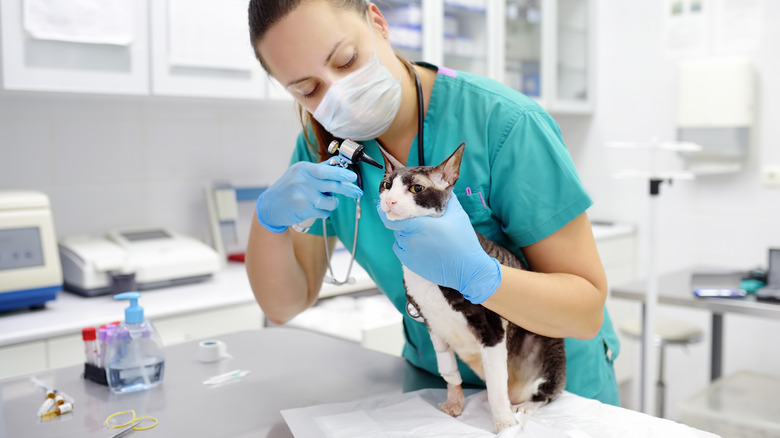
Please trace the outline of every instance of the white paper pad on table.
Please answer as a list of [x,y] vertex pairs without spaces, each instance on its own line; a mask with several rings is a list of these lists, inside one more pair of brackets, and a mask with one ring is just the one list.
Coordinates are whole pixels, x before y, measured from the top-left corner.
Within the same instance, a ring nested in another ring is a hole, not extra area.
[[[498,435],[494,434],[492,420],[486,391],[481,391],[466,397],[463,415],[454,419],[439,410],[438,405],[446,399],[446,389],[426,389],[413,392],[345,403],[329,404],[281,411],[295,438],[402,438],[449,437],[470,438],[491,437],[508,438],[512,437],[535,438],[648,438],[652,437],[669,438],[711,438],[717,436],[671,421],[649,416],[641,413],[608,405],[565,392],[552,403],[542,408],[527,419],[524,431],[517,426],[504,430]],[[516,414],[517,418],[521,418],[523,414]]]

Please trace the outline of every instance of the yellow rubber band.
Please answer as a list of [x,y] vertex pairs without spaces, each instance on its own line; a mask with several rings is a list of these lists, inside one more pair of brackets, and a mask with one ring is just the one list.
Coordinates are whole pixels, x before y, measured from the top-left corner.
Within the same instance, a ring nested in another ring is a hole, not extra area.
[[[108,427],[115,428],[120,428],[135,424],[141,420],[146,419],[152,420],[154,422],[150,425],[141,427],[135,426],[132,429],[136,431],[141,431],[151,429],[157,426],[159,421],[154,417],[150,416],[146,416],[136,417],[136,414],[134,410],[129,410],[125,411],[117,412],[110,415],[106,418],[105,423]],[[124,423],[120,424],[112,424],[108,421],[115,417],[124,414],[132,414],[132,418],[128,421]]]
[[153,420],[154,423],[149,426],[139,427],[133,427],[133,430],[138,431],[147,430],[153,428],[158,424],[158,420],[154,417],[148,416],[144,416],[136,418],[136,422],[142,419],[148,419]]
[[[113,428],[118,428],[125,427],[133,423],[136,418],[136,414],[134,410],[128,410],[126,411],[122,411],[114,413],[108,416],[105,421],[106,426]],[[108,420],[120,415],[127,414],[132,413],[132,418],[128,421],[124,423],[120,424],[110,424]]]

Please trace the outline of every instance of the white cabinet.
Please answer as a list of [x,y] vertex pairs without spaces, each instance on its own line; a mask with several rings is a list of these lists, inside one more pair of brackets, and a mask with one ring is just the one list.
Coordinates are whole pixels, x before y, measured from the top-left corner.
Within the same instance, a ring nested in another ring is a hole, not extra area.
[[[45,0],[3,0],[0,6],[2,21],[2,51],[3,89],[14,90],[199,97],[239,99],[290,99],[289,95],[275,87],[255,57],[249,40],[246,14],[248,0],[225,0],[221,2],[206,0],[119,0],[92,5],[88,2],[49,2]],[[122,8],[127,9],[121,15],[128,24],[121,30],[107,28],[82,31],[92,23],[110,20]],[[91,16],[91,22],[80,23],[83,15]],[[78,15],[70,10],[84,8]]]
[[199,0],[157,0],[150,2],[152,94],[160,95],[261,99],[269,95],[267,75],[255,58],[250,44],[246,22],[247,0],[226,0],[219,2]]
[[554,81],[553,108],[572,112],[577,110],[588,111],[592,108],[592,95],[594,88],[594,22],[595,16],[593,2],[589,0],[559,0],[553,13],[556,20],[554,24],[554,62],[550,77]]
[[[149,93],[148,10],[146,1],[117,0],[115,5],[102,4],[98,9],[105,8],[104,13],[123,22],[125,27],[120,29],[100,28],[90,28],[79,21],[89,16],[89,9],[77,3],[56,2],[63,9],[69,9],[69,13],[64,14],[68,25],[63,27],[59,33],[52,31],[51,21],[57,18],[44,0],[3,0],[0,4],[2,46],[3,88],[10,90],[56,91],[141,95]],[[47,2],[54,7],[54,2]]]
[[[194,340],[217,337],[231,332],[262,329],[264,317],[258,305],[253,302],[220,308],[203,310],[192,313],[172,315],[166,317],[154,318],[153,322],[161,336],[163,345],[167,346]],[[80,333],[52,337],[0,347],[0,380],[7,378],[44,371],[50,369],[76,365],[84,363],[84,344]]]
[[467,71],[477,74],[489,76],[493,72],[489,72],[489,58],[496,55],[491,53],[489,48],[490,34],[488,27],[488,3],[484,0],[444,0],[444,17],[442,33],[444,37],[443,51],[443,65],[453,69]]
[[[43,0],[2,0],[3,85],[4,89],[254,99],[291,99],[288,93],[270,79],[255,59],[249,42],[246,21],[246,0],[226,0],[222,2],[203,0],[119,0],[111,3],[131,5],[130,41],[109,44],[50,40],[30,32],[23,10],[27,4],[47,3]],[[380,7],[389,24],[391,41],[402,55],[413,61],[419,60],[492,77],[534,98],[549,111],[555,113],[586,113],[592,110],[594,76],[593,67],[593,0],[386,0]]]
[[382,3],[380,7],[390,27],[390,35],[391,41],[400,54],[412,61],[422,61],[483,75],[495,77],[496,56],[501,56],[498,52],[490,49],[498,39],[498,35],[489,24],[497,19],[493,16],[499,9],[496,2],[484,0],[428,0],[406,1],[395,0]]
[[424,13],[423,7],[432,5],[430,1],[424,2],[420,0],[404,1],[386,1],[380,8],[390,28],[389,37],[392,44],[400,54],[411,61],[425,60],[432,61],[433,57],[431,53],[432,42],[424,43],[424,38],[429,37],[430,32],[429,27],[430,20],[422,18],[431,16],[430,12]]
[[47,361],[46,340],[40,340],[21,344],[12,345],[0,348],[0,380],[29,373],[36,373],[47,369]]
[[405,1],[393,0],[382,4],[381,8],[391,28],[391,41],[401,54],[412,61],[419,60],[488,76],[504,83],[535,99],[547,110],[554,113],[587,113],[592,110],[593,86],[594,6],[592,0],[429,0]]
[[162,342],[166,346],[201,339],[220,336],[229,333],[240,331],[261,329],[263,327],[264,317],[260,308],[255,302],[183,315],[178,315],[157,319],[154,323],[161,336]]
[[358,343],[366,348],[397,356],[401,356],[404,343],[402,316],[387,297],[377,290],[357,291],[320,300],[315,306],[306,310],[291,320],[287,325],[328,334]]
[[534,98],[547,110],[554,113],[587,113],[591,111],[594,91],[594,6],[592,0],[507,0],[499,4],[505,9],[497,14],[505,18],[495,26],[501,29],[503,43],[497,48],[503,52],[497,59],[504,64],[497,67],[500,81]]

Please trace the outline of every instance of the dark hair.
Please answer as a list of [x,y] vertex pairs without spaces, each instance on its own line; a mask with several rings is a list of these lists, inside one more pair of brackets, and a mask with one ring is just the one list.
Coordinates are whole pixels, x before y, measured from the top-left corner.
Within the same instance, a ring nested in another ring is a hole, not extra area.
[[[300,5],[311,0],[251,0],[248,7],[248,19],[250,38],[256,57],[268,74],[271,74],[258,49],[260,42],[271,27]],[[336,138],[331,134],[304,109],[301,105],[297,104],[298,110],[306,141],[312,151],[318,155],[321,161],[327,159],[330,155],[327,150],[328,145]],[[366,0],[324,0],[331,3],[334,7],[346,10],[353,10],[358,13],[365,13],[368,4]],[[314,135],[317,144],[312,144],[310,133]]]

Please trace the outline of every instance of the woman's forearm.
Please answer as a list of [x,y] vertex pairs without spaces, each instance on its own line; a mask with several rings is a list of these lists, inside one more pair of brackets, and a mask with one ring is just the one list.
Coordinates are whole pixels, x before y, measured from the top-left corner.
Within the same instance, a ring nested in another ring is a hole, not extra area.
[[569,337],[580,339],[590,339],[597,335],[603,321],[603,308],[606,297],[606,285],[602,289],[580,276],[567,273],[540,273],[501,266],[502,274],[502,283],[493,295],[482,304],[516,324],[528,330],[545,336],[558,338]]
[[312,271],[307,277],[305,267],[311,268],[312,263],[302,262],[296,257],[293,241],[293,232],[289,230],[283,233],[272,233],[261,226],[255,218],[252,224],[246,252],[246,268],[250,284],[255,297],[268,320],[275,324],[284,324],[301,312],[311,306],[316,299],[322,281],[308,278],[317,274]]

